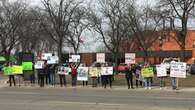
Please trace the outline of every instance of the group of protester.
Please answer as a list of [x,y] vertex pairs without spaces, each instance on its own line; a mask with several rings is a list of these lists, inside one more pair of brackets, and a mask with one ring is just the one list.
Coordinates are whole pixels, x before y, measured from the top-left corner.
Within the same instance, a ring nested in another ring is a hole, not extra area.
[[[128,89],[134,89],[134,85],[133,82],[135,77],[135,83],[136,88],[138,88],[140,84],[141,87],[145,87],[145,89],[151,89],[152,81],[153,77],[142,77],[142,69],[150,66],[149,63],[145,63],[144,65],[134,64],[130,64],[125,66],[125,71],[124,71]],[[41,86],[39,87],[44,87],[45,83],[50,86],[53,87],[56,85],[56,74],[59,67],[62,66],[62,64],[56,65],[58,64],[50,64],[48,65],[46,61],[45,61],[43,69],[37,69],[38,83]],[[107,85],[108,83],[111,89],[112,87],[113,75],[101,75],[97,77],[91,77],[92,81],[92,87],[97,87],[98,85],[98,84],[105,88],[107,87]],[[70,63],[72,64],[63,65],[64,66],[68,67],[71,69],[70,73],[72,81],[72,86],[75,87],[76,87],[77,83],[77,70],[80,65],[80,63]],[[60,85],[61,87],[66,86],[67,86],[67,79],[65,74],[59,74]],[[9,75],[9,78],[10,86],[12,86],[12,80],[13,82],[15,87],[16,83],[15,80],[14,75]],[[164,77],[160,77],[160,88],[163,88],[165,85]],[[176,78],[172,78],[172,83],[173,89],[175,89],[177,88],[176,83]],[[100,65],[95,65],[95,67],[107,67],[112,65],[104,64],[98,64]],[[88,85],[88,81],[83,81],[83,86]],[[35,78],[30,79],[33,80],[35,80]],[[36,81],[32,81],[30,82],[34,82]],[[85,66],[84,64],[83,66]]]

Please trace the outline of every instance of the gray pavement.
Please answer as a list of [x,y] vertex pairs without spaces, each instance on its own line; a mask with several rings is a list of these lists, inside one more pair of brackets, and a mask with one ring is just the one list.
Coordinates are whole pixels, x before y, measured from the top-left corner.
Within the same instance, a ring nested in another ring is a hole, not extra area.
[[[96,88],[86,87],[84,88],[80,86],[76,88],[69,87],[63,88],[58,87],[52,88],[48,87],[42,88],[35,86],[36,87],[25,86],[27,87],[21,86],[23,87],[6,87],[0,88],[0,110],[144,110],[195,110],[195,92],[191,90],[185,91],[180,90],[178,91],[173,91],[168,88],[167,90],[161,90],[154,88],[151,90],[146,90],[141,88],[132,90],[132,89],[129,90],[124,87],[120,87],[114,86],[112,89],[108,88],[107,89],[101,88]],[[191,88],[191,89],[195,90],[195,89]]]

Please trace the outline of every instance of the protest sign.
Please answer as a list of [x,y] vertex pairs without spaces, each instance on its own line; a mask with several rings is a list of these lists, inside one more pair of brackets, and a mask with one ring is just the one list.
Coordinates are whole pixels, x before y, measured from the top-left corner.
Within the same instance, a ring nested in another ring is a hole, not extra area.
[[78,74],[77,75],[77,80],[80,81],[87,81],[88,79],[88,67],[79,67],[77,70]]
[[58,56],[48,56],[47,60],[47,64],[57,64],[59,60]]
[[113,73],[113,67],[101,67],[101,75],[112,75]]
[[105,53],[97,53],[96,56],[96,62],[101,63],[105,63]]
[[157,75],[157,77],[163,77],[167,76],[167,74],[166,65],[160,64],[161,65],[156,65]]
[[43,60],[48,60],[48,58],[52,56],[52,53],[42,53],[41,58]]
[[100,68],[94,67],[90,67],[89,70],[89,76],[92,77],[99,77],[100,75]]
[[80,62],[80,55],[69,55],[69,62]]
[[29,71],[33,70],[33,63],[31,62],[22,62],[22,66],[24,71]]
[[171,62],[170,75],[170,77],[184,78],[186,78],[186,63],[182,62]]
[[153,77],[154,75],[153,68],[149,67],[145,68],[143,68],[141,69],[141,73],[142,77],[146,77],[145,78],[149,77]]
[[13,74],[12,71],[12,67],[10,66],[6,66],[8,67],[4,67],[3,70],[4,75],[12,75]]
[[136,57],[135,53],[125,53],[125,64],[135,64],[136,63],[135,58]]
[[16,65],[12,66],[12,73],[17,75],[18,74],[23,74],[23,67],[21,66]]
[[44,65],[44,61],[36,61],[35,64],[35,69],[43,69]]
[[70,71],[71,73],[71,68],[62,66],[59,66],[58,69],[57,74],[65,75],[69,75]]

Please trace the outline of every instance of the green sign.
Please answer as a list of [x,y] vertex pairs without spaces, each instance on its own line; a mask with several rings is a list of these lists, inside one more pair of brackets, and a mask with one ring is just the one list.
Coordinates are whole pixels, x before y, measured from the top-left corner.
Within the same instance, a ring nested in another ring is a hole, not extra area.
[[29,71],[33,70],[33,63],[31,62],[22,62],[22,66],[24,71],[28,71],[29,69]]
[[141,73],[143,78],[144,77],[153,77],[154,75],[153,68],[149,67],[145,68],[142,68]]
[[18,74],[23,74],[23,68],[24,67],[15,65],[13,66],[12,67],[12,73],[17,75]]
[[12,67],[8,66],[9,67],[4,67],[3,69],[4,75],[12,75],[13,74],[12,71]]

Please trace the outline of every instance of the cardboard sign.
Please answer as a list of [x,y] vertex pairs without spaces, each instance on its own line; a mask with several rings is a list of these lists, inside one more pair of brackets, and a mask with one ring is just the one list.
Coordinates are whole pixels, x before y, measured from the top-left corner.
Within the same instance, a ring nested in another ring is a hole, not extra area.
[[97,53],[96,56],[96,62],[101,63],[105,63],[105,53]]
[[186,66],[187,64],[183,62],[171,62],[170,75],[170,77],[184,78],[186,78]]
[[125,64],[135,64],[136,62],[135,57],[136,59],[136,54],[134,53],[125,53]]
[[6,67],[4,67],[3,70],[4,75],[12,75],[13,74],[12,71],[12,67],[10,66]]
[[35,69],[43,69],[44,65],[44,61],[39,61],[35,62]]
[[21,66],[16,65],[12,66],[12,73],[17,75],[18,74],[23,74],[23,67]]
[[143,68],[141,69],[141,73],[142,77],[146,77],[145,78],[149,77],[153,77],[154,75],[153,68],[149,67],[145,68]]
[[156,65],[157,75],[157,77],[163,77],[167,76],[166,65],[160,64],[161,65]]
[[48,60],[48,58],[52,56],[52,53],[44,53],[41,55],[41,59],[44,60]]
[[69,55],[69,62],[80,62],[80,55]]
[[48,56],[47,60],[47,64],[58,64],[59,60],[58,56]]
[[87,81],[88,79],[88,67],[79,67],[77,70],[77,74],[78,72],[77,76],[77,80],[80,81]]
[[101,67],[101,75],[113,75],[113,67]]
[[70,71],[71,73],[71,68],[62,66],[59,66],[58,69],[57,74],[65,75],[69,75]]
[[92,77],[99,77],[100,75],[100,68],[94,67],[90,67],[89,70],[89,76]]
[[31,62],[22,62],[22,66],[24,71],[32,71],[33,69],[33,63]]

